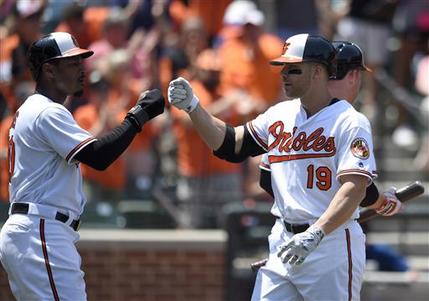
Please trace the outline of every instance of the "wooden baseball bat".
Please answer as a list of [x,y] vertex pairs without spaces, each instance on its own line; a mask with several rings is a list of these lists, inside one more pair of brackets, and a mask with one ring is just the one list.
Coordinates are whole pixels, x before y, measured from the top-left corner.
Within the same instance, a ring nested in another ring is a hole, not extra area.
[[[413,199],[420,195],[424,193],[424,187],[421,183],[420,181],[415,181],[397,190],[395,194],[398,199],[403,203]],[[371,219],[378,215],[375,210],[370,209],[362,211],[358,220],[359,223],[366,222]]]

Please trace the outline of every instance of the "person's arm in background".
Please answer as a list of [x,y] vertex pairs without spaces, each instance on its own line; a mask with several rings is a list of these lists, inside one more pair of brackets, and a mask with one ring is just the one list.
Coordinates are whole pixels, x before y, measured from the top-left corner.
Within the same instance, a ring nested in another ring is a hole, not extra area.
[[165,102],[160,91],[155,89],[156,90],[147,91],[142,94],[136,104],[128,113],[123,122],[109,133],[99,138],[86,146],[75,155],[75,159],[97,170],[104,170],[123,153],[132,141],[138,132],[140,132],[144,124],[148,121],[162,113],[163,114]]

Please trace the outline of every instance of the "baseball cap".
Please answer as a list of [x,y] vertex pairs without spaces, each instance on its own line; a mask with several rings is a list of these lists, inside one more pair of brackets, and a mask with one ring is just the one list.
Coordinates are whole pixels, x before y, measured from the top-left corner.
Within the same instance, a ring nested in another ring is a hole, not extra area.
[[270,61],[270,64],[280,66],[289,63],[316,62],[331,67],[336,52],[334,47],[328,40],[321,36],[305,34],[299,34],[289,37],[284,44],[282,54],[281,56]]
[[348,71],[355,69],[360,69],[365,71],[372,72],[372,70],[365,65],[362,51],[359,46],[354,43],[346,41],[333,41],[332,43],[335,48],[337,53],[335,57],[336,65],[336,75],[334,79],[340,80],[344,78]]
[[25,19],[28,18],[35,16],[40,16],[42,13],[44,8],[43,4],[41,0],[17,0],[15,10],[16,14],[21,18]]
[[80,48],[75,38],[71,34],[64,32],[54,32],[40,38],[31,45],[28,51],[28,57],[29,65],[34,77],[37,78],[39,74],[41,66],[45,63],[55,59],[67,58],[68,57],[80,56],[83,58],[87,58],[93,55],[93,51],[86,49]]
[[229,25],[238,25],[240,26],[248,24],[252,24],[258,26],[263,25],[265,18],[262,12],[258,10],[256,6],[253,2],[245,0],[240,0],[238,1],[233,1],[226,9],[223,20],[224,24]]
[[84,58],[90,57],[93,53],[93,51],[86,49],[80,48],[75,38],[71,34],[64,32],[55,32],[41,38],[32,44],[30,48],[30,55],[32,51],[37,52],[36,50],[41,50],[41,55],[39,58],[43,63],[53,59],[69,57],[77,56],[81,56]]

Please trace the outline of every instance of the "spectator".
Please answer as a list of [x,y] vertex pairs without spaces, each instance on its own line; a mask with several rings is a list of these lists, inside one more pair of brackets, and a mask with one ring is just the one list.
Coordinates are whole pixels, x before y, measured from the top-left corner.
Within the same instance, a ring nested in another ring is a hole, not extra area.
[[180,27],[190,18],[197,17],[203,21],[204,27],[207,31],[208,36],[210,40],[214,39],[222,27],[222,20],[226,7],[233,1],[229,0],[219,0],[215,1],[197,0],[186,1],[182,0],[172,0],[169,9],[170,16],[176,24]]
[[31,75],[27,65],[27,60],[26,53],[31,43],[41,35],[41,18],[44,8],[44,2],[37,0],[32,1],[22,0],[18,0],[15,5],[13,10],[14,22],[14,33],[6,38],[2,41],[1,52],[1,81],[6,84],[1,87],[2,93],[8,105],[8,110],[13,113],[17,108],[17,103],[14,97],[14,91],[16,86],[23,81],[31,81]]
[[91,7],[87,8],[77,2],[72,2],[63,10],[63,21],[56,27],[55,31],[62,32],[67,32],[76,37],[80,46],[87,48],[93,42],[101,38],[101,31],[102,25],[108,14],[111,7]]
[[[421,142],[419,150],[414,161],[414,164],[418,170],[422,171],[426,176],[429,176],[429,53],[419,61],[417,68],[416,79],[415,86],[417,91],[423,95],[423,99],[420,105],[421,111],[421,116],[423,121],[424,127],[423,134],[423,138]],[[428,42],[428,49],[429,47],[429,40]]]
[[[99,136],[108,133],[121,123],[126,114],[124,105],[106,103],[108,98],[107,96],[109,89],[106,82],[95,73],[93,72],[90,87],[89,96],[89,102],[77,108],[74,113],[74,117],[76,121],[82,128],[87,130],[94,136]],[[84,187],[89,202],[104,201],[117,202],[123,198],[126,178],[125,164],[124,157],[122,156],[115,161],[104,171],[98,171],[85,164],[81,164],[81,170],[84,180]]]
[[[15,115],[15,111],[11,111],[3,120],[0,121],[0,162],[2,167],[0,171],[0,202],[9,202],[9,169],[7,168],[9,165],[7,161],[7,156],[9,145],[9,129],[13,121]],[[35,86],[33,82],[29,81],[18,82],[15,87],[14,92],[14,98],[16,101],[16,110],[24,102],[27,97],[33,93]]]
[[[99,60],[96,68],[102,75],[108,86],[108,90],[104,106],[108,106],[112,108],[111,110],[123,110],[123,114],[131,108],[133,99],[138,96],[139,87],[143,87],[139,81],[133,80],[130,66],[132,57],[128,51],[124,49],[112,51],[104,60]],[[155,134],[155,125],[149,124],[144,127],[143,131],[144,135],[140,135],[135,138],[129,147],[124,157],[125,161],[126,193],[125,197],[142,197],[147,194],[151,187],[150,179],[152,178],[154,166],[154,156],[151,142],[154,138]]]
[[220,55],[223,62],[223,68],[221,74],[221,84],[225,92],[232,90],[242,90],[250,94],[257,102],[260,111],[264,110],[268,105],[277,102],[282,94],[278,71],[267,63],[272,58],[278,56],[282,49],[283,43],[279,38],[273,35],[263,32],[262,27],[264,20],[264,15],[256,8],[255,4],[249,1],[240,0],[232,2],[228,7],[224,16],[224,27],[221,33],[222,43],[219,48]]
[[[399,49],[395,53],[393,60],[393,72],[396,82],[402,87],[411,90],[415,89],[414,81],[415,69],[415,61],[418,61],[418,57],[424,56],[428,54],[429,26],[429,2],[425,1],[400,0],[393,19],[393,28],[395,35],[399,40]],[[392,136],[394,143],[398,146],[415,150],[418,143],[417,130],[413,116],[410,115],[403,105],[398,103],[397,107],[399,115],[397,123],[397,127]]]
[[181,76],[187,78],[191,78],[193,75],[193,64],[200,52],[208,47],[209,45],[208,37],[203,23],[201,19],[197,17],[190,17],[181,25],[179,37],[176,42],[170,45],[167,45],[161,58],[159,63],[160,73],[160,80],[162,91],[166,91],[166,90],[171,79],[177,76]]
[[[177,193],[183,214],[183,224],[188,227],[195,228],[220,228],[222,213],[222,208],[226,201],[242,201],[242,190],[240,166],[223,161],[213,156],[211,151],[199,137],[197,131],[193,127],[188,115],[182,111],[172,107],[171,112],[174,120],[173,128],[177,141],[177,161],[180,178],[178,182]],[[220,61],[214,51],[208,49],[201,53],[196,61],[197,69],[195,77],[191,82],[202,103],[212,112],[216,115],[227,120],[233,124],[237,123],[236,115],[232,105],[234,101],[221,95],[218,87],[219,79]]]
[[378,70],[386,64],[388,57],[387,41],[391,33],[391,27],[393,15],[398,1],[370,0],[349,0],[349,12],[344,18],[339,21],[337,28],[338,35],[337,40],[345,40],[359,44],[365,55],[365,61],[368,67],[375,72],[365,74],[363,87],[360,111],[366,115],[370,121],[375,121],[377,114],[377,105],[376,101],[377,89],[377,84],[375,76]]

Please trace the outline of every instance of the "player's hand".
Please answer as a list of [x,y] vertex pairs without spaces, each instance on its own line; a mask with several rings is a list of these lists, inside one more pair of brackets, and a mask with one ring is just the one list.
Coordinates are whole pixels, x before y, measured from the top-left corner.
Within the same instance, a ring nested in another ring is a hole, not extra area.
[[191,113],[197,106],[199,102],[198,98],[193,92],[192,88],[190,84],[186,79],[180,77],[170,82],[168,89],[168,99],[170,104],[178,108],[187,112],[187,113]]
[[400,211],[402,204],[398,198],[396,197],[395,193],[397,189],[394,187],[392,187],[383,193],[383,202],[380,207],[376,209],[377,213],[383,216],[391,216],[396,214]]
[[319,228],[315,226],[311,226],[304,232],[296,234],[287,242],[279,247],[279,250],[276,256],[280,257],[283,263],[287,262],[292,265],[299,265],[303,263],[306,258],[318,245],[324,236],[324,232]]
[[149,120],[163,113],[164,112],[165,102],[164,98],[161,92],[157,89],[153,89],[153,90],[146,91],[140,94],[140,96],[137,102],[137,106],[138,104],[147,114],[149,118]]
[[152,90],[146,91],[140,94],[140,96],[135,106],[128,111],[127,117],[134,125],[138,131],[142,131],[141,130],[145,122],[163,113],[165,105],[165,100],[161,93],[157,88]]

